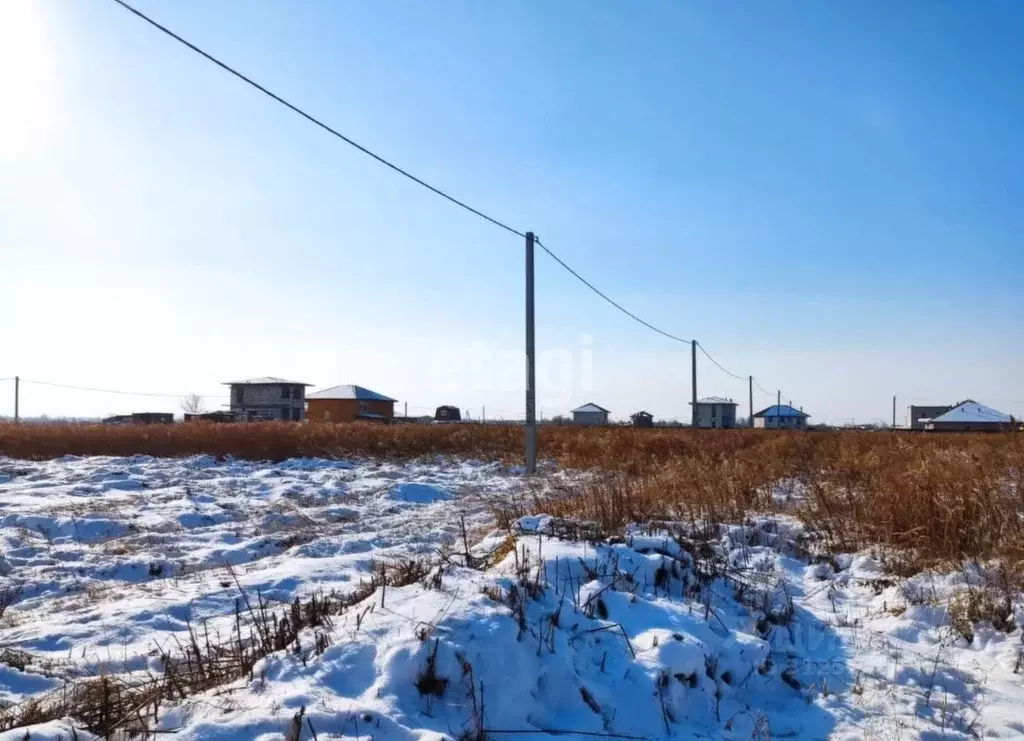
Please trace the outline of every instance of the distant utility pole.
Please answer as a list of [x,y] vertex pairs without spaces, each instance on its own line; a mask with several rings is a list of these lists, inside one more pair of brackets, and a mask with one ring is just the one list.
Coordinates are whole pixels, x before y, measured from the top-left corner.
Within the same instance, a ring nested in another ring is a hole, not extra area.
[[694,338],[691,342],[691,350],[692,356],[691,360],[692,368],[692,374],[691,403],[692,407],[691,416],[691,426],[696,429],[698,422],[697,391],[697,352],[698,342]]
[[753,378],[751,374],[748,378],[748,408],[749,410],[748,425],[753,428]]
[[481,422],[486,422],[485,406],[482,406],[481,413]]
[[408,416],[408,401],[404,402],[404,415],[407,419]]
[[19,420],[20,413],[19,404],[20,377],[16,375],[14,379],[14,420],[17,424]]
[[525,459],[526,474],[534,474],[536,469],[537,435],[535,381],[535,338],[534,295],[534,232],[526,232],[525,243],[526,293],[525,297],[526,343],[527,374],[526,381]]
[[894,432],[896,428],[896,419],[897,399],[896,395],[893,396],[892,417],[892,428]]

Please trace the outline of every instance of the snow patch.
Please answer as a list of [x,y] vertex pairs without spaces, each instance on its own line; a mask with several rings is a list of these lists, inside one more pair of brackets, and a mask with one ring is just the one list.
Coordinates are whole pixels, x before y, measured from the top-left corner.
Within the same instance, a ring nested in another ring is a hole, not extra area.
[[427,483],[405,482],[396,485],[389,490],[388,497],[393,500],[422,504],[426,504],[450,500],[455,497],[451,492],[440,486]]

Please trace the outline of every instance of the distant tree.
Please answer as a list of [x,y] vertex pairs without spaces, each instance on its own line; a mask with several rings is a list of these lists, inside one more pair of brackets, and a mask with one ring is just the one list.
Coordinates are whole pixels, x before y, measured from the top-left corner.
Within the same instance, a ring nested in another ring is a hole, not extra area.
[[202,397],[198,394],[194,393],[190,393],[181,398],[180,408],[186,413],[191,414],[196,414],[203,413],[205,409]]

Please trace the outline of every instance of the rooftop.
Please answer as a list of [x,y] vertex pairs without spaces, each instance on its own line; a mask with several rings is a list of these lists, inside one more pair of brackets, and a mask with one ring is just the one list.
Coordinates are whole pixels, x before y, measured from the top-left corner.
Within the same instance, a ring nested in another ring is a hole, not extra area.
[[312,384],[276,377],[271,377],[260,377],[226,382],[221,385],[282,385],[280,384],[290,385],[311,386]]
[[737,404],[730,399],[723,397],[709,396],[697,400],[697,404],[718,405],[731,405],[736,406]]
[[321,390],[313,393],[307,394],[307,400],[325,399],[336,400],[349,400],[395,402],[396,400],[363,387],[349,384],[351,385],[340,385]]
[[578,412],[585,413],[591,413],[600,412],[607,413],[610,411],[594,403],[590,402],[572,410],[572,414]]
[[1008,423],[1012,421],[1012,417],[969,399],[960,403],[945,413],[938,416],[931,420],[932,422],[947,423]]
[[760,418],[769,417],[773,418],[778,417],[808,417],[811,416],[789,405],[773,405],[754,414],[754,417]]

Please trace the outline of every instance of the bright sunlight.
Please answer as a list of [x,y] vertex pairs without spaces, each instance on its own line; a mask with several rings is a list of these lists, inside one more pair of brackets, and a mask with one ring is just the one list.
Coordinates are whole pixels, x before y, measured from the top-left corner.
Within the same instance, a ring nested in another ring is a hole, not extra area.
[[0,5],[0,91],[5,101],[0,113],[0,157],[10,158],[29,153],[41,144],[42,135],[47,123],[53,121],[56,112],[55,75],[50,39],[43,4],[27,0],[1,0]]

